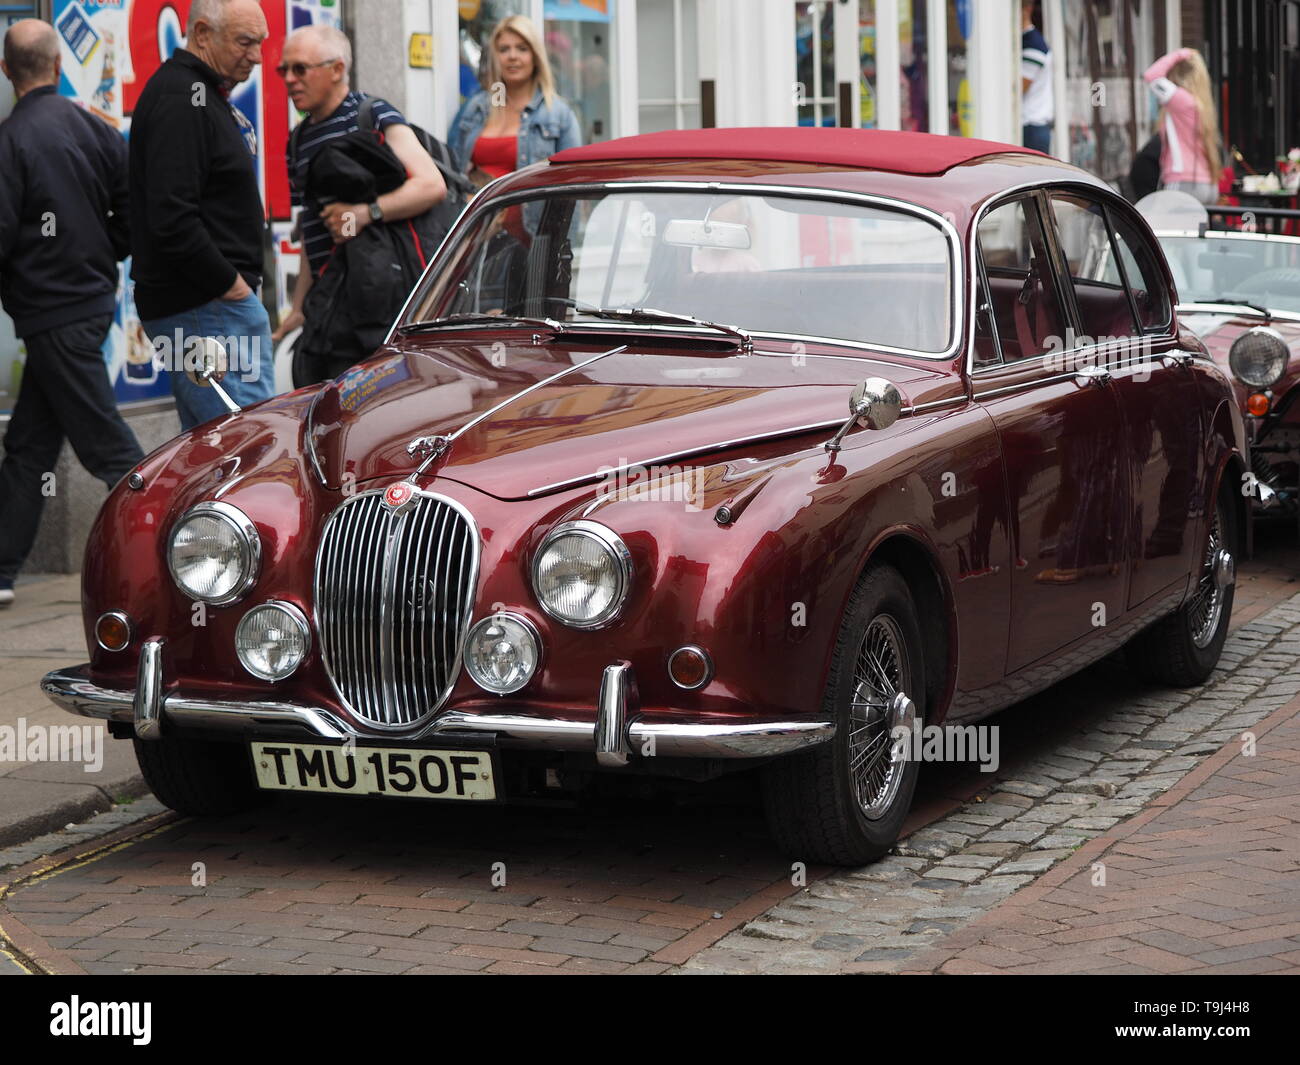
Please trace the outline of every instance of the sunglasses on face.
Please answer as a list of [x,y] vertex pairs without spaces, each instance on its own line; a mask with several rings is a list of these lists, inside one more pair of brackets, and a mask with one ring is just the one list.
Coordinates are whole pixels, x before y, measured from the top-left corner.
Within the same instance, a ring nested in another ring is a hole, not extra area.
[[281,63],[275,69],[277,74],[283,78],[287,77],[291,72],[294,77],[299,79],[303,78],[308,70],[333,64],[339,60],[331,59],[315,63],[306,63],[298,62],[290,64]]

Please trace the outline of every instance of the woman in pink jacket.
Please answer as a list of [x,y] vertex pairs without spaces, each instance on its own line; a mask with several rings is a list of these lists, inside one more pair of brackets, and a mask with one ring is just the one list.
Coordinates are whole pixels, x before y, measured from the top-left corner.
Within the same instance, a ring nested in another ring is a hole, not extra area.
[[1218,184],[1221,165],[1217,112],[1213,98],[1209,74],[1201,54],[1193,49],[1183,48],[1162,57],[1147,69],[1144,76],[1161,105],[1160,128],[1162,139],[1161,166],[1161,188],[1187,192],[1204,204],[1214,204],[1218,197]]

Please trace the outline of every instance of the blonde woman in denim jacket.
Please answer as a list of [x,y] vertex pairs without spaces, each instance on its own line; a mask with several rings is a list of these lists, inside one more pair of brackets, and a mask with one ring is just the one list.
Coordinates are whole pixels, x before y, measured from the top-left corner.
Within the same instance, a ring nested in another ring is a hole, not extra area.
[[447,141],[459,168],[478,184],[542,160],[559,151],[582,143],[578,121],[569,105],[555,93],[552,72],[534,22],[525,16],[515,15],[498,22],[489,39],[488,88],[471,97],[457,115]]

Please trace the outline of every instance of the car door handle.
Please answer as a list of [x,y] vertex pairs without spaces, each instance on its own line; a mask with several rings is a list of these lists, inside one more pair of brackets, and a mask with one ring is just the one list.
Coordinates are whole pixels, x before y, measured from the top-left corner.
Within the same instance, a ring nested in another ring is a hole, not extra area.
[[1106,367],[1094,365],[1081,367],[1075,374],[1076,382],[1083,386],[1091,384],[1100,387],[1105,385],[1112,380],[1112,374]]

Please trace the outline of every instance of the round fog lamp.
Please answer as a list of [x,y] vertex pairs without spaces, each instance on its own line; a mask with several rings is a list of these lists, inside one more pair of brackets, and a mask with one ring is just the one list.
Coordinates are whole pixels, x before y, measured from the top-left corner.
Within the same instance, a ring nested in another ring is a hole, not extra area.
[[525,618],[514,614],[498,613],[477,622],[471,629],[466,640],[464,657],[465,665],[474,681],[485,690],[501,695],[509,694],[521,690],[532,678],[540,661],[540,639],[534,626]]
[[237,656],[248,672],[261,679],[271,681],[283,680],[293,673],[310,650],[310,629],[303,613],[294,605],[284,602],[271,602],[253,608],[243,617],[236,630],[235,641]]
[[668,661],[668,670],[671,678],[676,685],[687,690],[695,690],[703,687],[713,678],[713,664],[708,652],[697,646],[689,645],[680,648],[673,652]]
[[121,612],[116,611],[103,614],[98,619],[95,626],[95,634],[98,645],[106,651],[117,652],[126,648],[130,644],[132,627],[129,617]]

